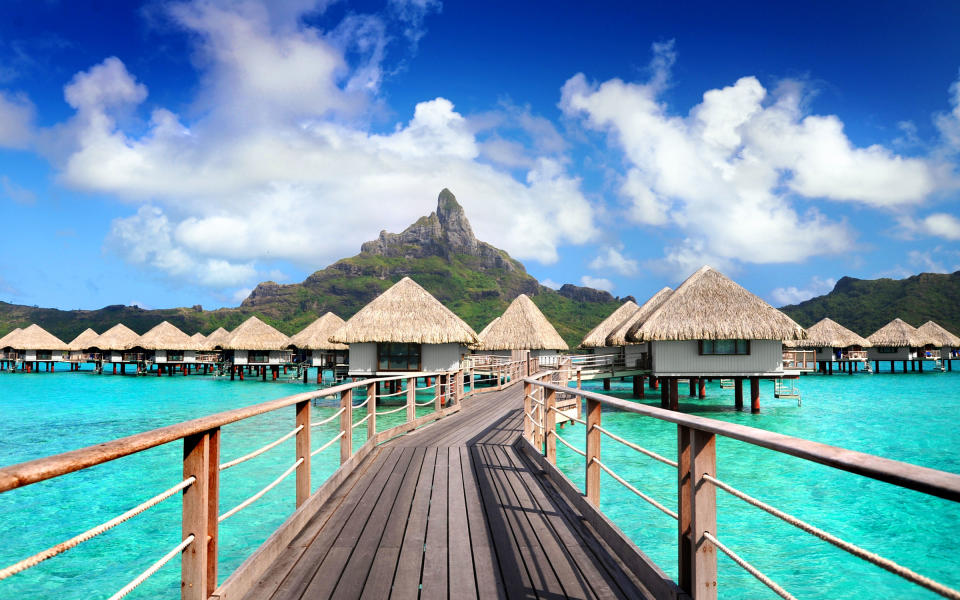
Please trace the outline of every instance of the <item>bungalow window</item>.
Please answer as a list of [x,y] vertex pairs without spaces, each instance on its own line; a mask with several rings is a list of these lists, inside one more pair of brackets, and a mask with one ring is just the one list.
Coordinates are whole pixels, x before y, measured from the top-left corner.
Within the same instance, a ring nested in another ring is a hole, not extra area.
[[421,363],[421,345],[412,343],[380,343],[378,346],[378,360],[379,370],[400,371],[419,371]]
[[121,355],[122,362],[136,362],[140,359],[138,353],[132,352],[123,352]]
[[183,361],[183,352],[179,352],[167,351],[166,355],[167,361],[172,362],[178,362]]
[[897,347],[877,347],[878,352],[882,354],[890,354],[897,353],[902,349]]
[[36,352],[36,360],[44,361],[45,360],[51,360],[52,356],[52,351],[43,351],[41,350]]
[[699,355],[750,355],[750,340],[732,339],[729,340],[701,340],[699,343]]
[[269,363],[270,354],[269,351],[248,351],[248,363]]

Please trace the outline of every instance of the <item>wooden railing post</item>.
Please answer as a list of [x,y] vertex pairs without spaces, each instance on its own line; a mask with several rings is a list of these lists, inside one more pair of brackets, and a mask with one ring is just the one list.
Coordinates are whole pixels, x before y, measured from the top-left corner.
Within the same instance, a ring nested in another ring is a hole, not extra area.
[[533,442],[533,424],[529,416],[532,412],[533,403],[531,397],[533,391],[533,387],[531,383],[524,381],[524,398],[523,403],[524,417],[523,421],[524,425],[523,435],[528,441]]
[[377,383],[371,383],[367,385],[367,412],[368,416],[367,425],[367,439],[368,441],[372,439],[376,436],[376,401]]
[[342,432],[345,432],[340,441],[340,465],[344,464],[352,455],[352,427],[353,421],[352,410],[353,406],[352,395],[352,389],[345,389],[341,394],[341,407],[343,410],[340,417],[340,427]]
[[186,600],[204,600],[216,588],[217,568],[216,560],[217,544],[219,461],[219,428],[185,437],[183,449],[183,478],[195,477],[196,481],[184,490],[182,508],[182,535],[184,539],[193,534],[194,540],[181,554],[181,599]]
[[600,460],[601,442],[601,432],[594,427],[601,425],[601,413],[602,405],[597,401],[588,398],[586,409],[586,463],[585,494],[588,501],[595,506],[599,506],[600,486],[600,466],[594,463],[594,458]]
[[303,427],[296,435],[295,461],[303,457],[303,462],[296,468],[296,506],[300,507],[311,495],[311,416],[310,401],[306,400],[295,405],[296,411],[296,425]]
[[434,381],[435,385],[434,390],[434,408],[435,412],[439,413],[443,407],[442,403],[441,382],[441,376],[438,375]]
[[717,598],[717,562],[716,549],[703,535],[706,531],[716,536],[716,491],[713,485],[702,478],[705,474],[716,476],[715,434],[678,425],[678,509],[679,535],[678,542],[679,586],[695,600],[713,600]]
[[544,418],[545,432],[545,455],[548,461],[552,464],[556,465],[556,413],[553,409],[556,405],[556,391],[552,389],[548,389],[546,393]]
[[406,378],[407,385],[406,404],[406,414],[407,422],[410,422],[416,419],[416,391],[415,378]]

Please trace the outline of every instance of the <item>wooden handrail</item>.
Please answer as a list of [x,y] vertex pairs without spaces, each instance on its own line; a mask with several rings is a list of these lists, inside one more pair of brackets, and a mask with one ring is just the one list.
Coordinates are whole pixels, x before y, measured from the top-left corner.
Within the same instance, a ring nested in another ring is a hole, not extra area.
[[751,427],[635,403],[593,392],[566,387],[530,378],[523,381],[542,387],[573,394],[623,411],[644,415],[690,428],[723,436],[849,472],[953,501],[960,501],[960,475],[791,436]]
[[366,379],[361,381],[342,384],[321,390],[301,393],[270,401],[191,420],[63,453],[0,468],[0,493],[94,466],[142,451],[220,427],[302,402],[334,395],[373,383],[404,379],[412,377],[437,376],[432,373],[412,373],[399,376]]

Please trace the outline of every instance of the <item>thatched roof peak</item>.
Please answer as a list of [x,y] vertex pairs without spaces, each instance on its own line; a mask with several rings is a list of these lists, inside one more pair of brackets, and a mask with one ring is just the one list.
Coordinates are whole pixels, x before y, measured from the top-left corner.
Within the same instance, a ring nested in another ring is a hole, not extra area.
[[915,328],[897,317],[889,323],[872,334],[867,338],[874,346],[881,347],[917,347],[925,345],[925,343]]
[[67,344],[38,325],[32,324],[18,332],[4,343],[18,350],[68,350]]
[[198,347],[192,338],[178,328],[167,321],[163,321],[129,344],[128,348],[140,347],[146,350],[194,350]]
[[810,348],[845,348],[853,346],[859,346],[864,348],[871,347],[873,343],[829,318],[825,318],[806,330],[807,334],[805,339],[788,344],[788,346]]
[[103,350],[123,350],[127,349],[129,344],[136,341],[139,335],[122,324],[117,324],[90,342],[89,347],[94,347]]
[[330,341],[342,343],[385,342],[399,342],[428,344],[457,343],[471,345],[480,341],[472,328],[412,279],[405,277],[365,306],[330,337]]
[[639,329],[650,315],[673,293],[673,289],[669,287],[664,287],[641,305],[631,314],[619,324],[607,335],[606,342],[607,346],[622,346],[639,343],[630,337]]
[[256,350],[260,351],[273,350],[282,350],[289,345],[289,337],[254,316],[252,316],[236,328],[220,346],[226,350]]
[[302,330],[290,338],[289,344],[299,349],[320,350],[344,350],[349,349],[347,345],[328,341],[330,336],[345,323],[340,317],[331,312],[327,312]]
[[782,340],[803,339],[805,335],[804,329],[787,316],[721,273],[705,265],[686,280],[648,317],[644,323],[630,338],[634,341],[667,340],[728,339]]
[[199,349],[204,347],[206,343],[206,336],[199,332],[198,332],[190,336],[192,341],[196,346]]
[[487,350],[567,350],[568,346],[548,320],[527,295],[521,294],[513,301],[499,318],[494,320],[485,330],[485,335],[481,336],[478,349]]
[[22,332],[22,328],[17,327],[6,334],[0,338],[0,348],[11,347],[9,342],[14,339],[16,335]]
[[611,333],[632,314],[640,307],[634,301],[627,301],[619,307],[609,316],[587,333],[579,347],[588,348],[593,348],[607,346],[606,338]]
[[228,339],[231,333],[222,327],[219,327],[207,336],[204,343],[203,349],[208,350],[214,350],[219,347],[222,348],[222,344]]
[[952,333],[933,321],[928,321],[916,329],[918,333],[923,339],[926,344],[930,344],[936,347],[960,348],[960,337]]
[[95,331],[89,327],[67,344],[69,350],[84,350],[92,346],[92,342],[100,335]]

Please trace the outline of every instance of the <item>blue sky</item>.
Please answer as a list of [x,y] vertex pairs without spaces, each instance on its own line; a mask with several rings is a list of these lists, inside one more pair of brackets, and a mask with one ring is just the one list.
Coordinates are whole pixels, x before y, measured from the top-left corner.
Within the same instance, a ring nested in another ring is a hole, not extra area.
[[70,309],[134,303],[147,307],[235,305],[260,280],[296,282],[340,257],[353,255],[382,229],[397,231],[434,208],[439,189],[449,186],[465,207],[479,237],[511,252],[546,284],[584,283],[643,300],[664,285],[674,285],[704,263],[718,268],[777,306],[824,293],[843,275],[865,278],[960,270],[960,6],[954,2],[876,3],[737,4],[617,3],[442,3],[437,0],[393,0],[357,3],[312,1],[38,2],[12,0],[0,6],[0,202],[6,251],[0,265],[0,300]]

